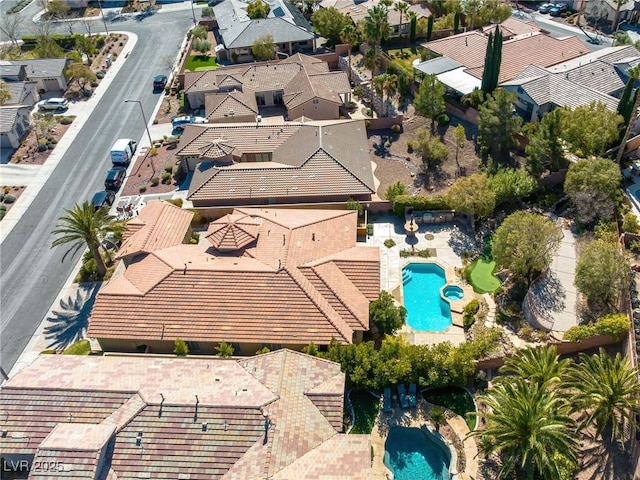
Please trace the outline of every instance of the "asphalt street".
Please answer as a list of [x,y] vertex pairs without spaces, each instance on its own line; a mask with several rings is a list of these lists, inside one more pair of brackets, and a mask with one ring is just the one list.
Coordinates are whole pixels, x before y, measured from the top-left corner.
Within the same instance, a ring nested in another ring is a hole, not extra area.
[[90,199],[94,192],[102,189],[105,175],[110,166],[108,152],[115,139],[123,137],[138,139],[144,135],[144,124],[139,107],[132,103],[124,103],[125,98],[140,100],[148,120],[157,103],[159,95],[152,92],[152,79],[155,74],[167,73],[166,56],[175,57],[186,32],[192,23],[191,11],[184,10],[156,14],[142,19],[128,18],[109,24],[110,30],[129,31],[138,34],[138,43],[48,180],[18,223],[2,243],[0,249],[0,365],[6,372],[10,370],[55,299],[80,256],[68,257],[62,263],[65,247],[50,249],[54,237],[51,233],[59,217],[76,203]]

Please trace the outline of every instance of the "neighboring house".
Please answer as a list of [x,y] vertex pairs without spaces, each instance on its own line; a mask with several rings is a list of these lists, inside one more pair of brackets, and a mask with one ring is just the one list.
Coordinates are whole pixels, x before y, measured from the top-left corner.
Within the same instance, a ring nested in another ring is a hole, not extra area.
[[12,468],[23,473],[31,470],[28,479],[82,479],[105,480],[174,479],[207,480],[237,479],[248,480],[325,480],[329,479],[368,480],[372,478],[370,435],[342,434],[345,380],[339,364],[288,350],[281,350],[246,359],[196,358],[162,358],[155,356],[108,356],[42,355],[4,383],[0,389],[2,432],[0,439],[4,470]]
[[11,94],[11,98],[3,106],[14,105],[20,105],[32,107],[39,101],[40,97],[37,90],[35,82],[15,81],[2,81],[1,85]]
[[[154,249],[130,246],[132,237],[128,237],[118,255],[125,263],[98,293],[89,322],[88,336],[97,339],[104,351],[150,351],[156,353],[172,353],[176,337],[185,340],[193,353],[215,354],[219,343],[224,341],[233,345],[236,355],[252,355],[263,347],[300,349],[312,342],[323,348],[333,340],[346,344],[361,341],[363,332],[369,329],[369,303],[377,298],[380,290],[380,250],[376,247],[357,246],[357,213],[353,211],[242,208],[212,222],[198,245],[180,243],[188,226],[169,219],[153,224],[143,211],[139,214],[147,224],[133,234],[152,240]],[[154,243],[164,235],[173,236],[170,242]]]
[[369,201],[376,190],[371,164],[364,120],[338,121],[328,124],[319,122],[271,124],[250,124],[190,125],[186,127],[176,153],[182,167],[194,172],[187,197],[196,207],[309,203],[344,202],[351,198],[361,201]]
[[297,52],[310,52],[315,51],[315,35],[312,28],[297,7],[284,0],[272,0],[268,2],[271,8],[267,19],[250,19],[245,11],[249,3],[241,0],[225,0],[213,6],[215,16],[218,26],[217,35],[219,39],[216,54],[219,61],[245,62],[254,60],[251,52],[251,48],[255,41],[266,35],[271,35],[274,43],[279,51],[291,55]]
[[[518,35],[503,42],[501,68],[498,82],[505,82],[511,80],[529,65],[535,65],[541,67],[548,67],[583,55],[590,50],[576,37],[555,38],[539,32],[531,31]],[[465,94],[464,87],[468,88],[470,81],[469,77],[475,77],[479,83],[482,77],[489,34],[478,31],[472,31],[433,41],[423,44],[424,47],[437,54],[457,62],[461,67],[443,73],[444,78],[439,73],[438,77],[450,90]],[[417,66],[418,71],[428,69],[429,63],[439,59],[432,59]]]
[[636,5],[634,0],[574,0],[574,7],[577,11],[584,7],[584,13],[586,17],[591,19],[595,22],[597,21],[600,28],[603,24],[612,23],[615,18],[615,14],[619,2],[619,9],[618,24],[624,20],[631,23],[637,22],[637,14],[634,15]]
[[517,95],[516,107],[525,120],[532,121],[556,107],[567,106],[573,108],[594,102],[603,102],[612,112],[617,109],[618,100],[628,79],[627,69],[640,64],[640,54],[634,46],[623,46],[619,47],[608,47],[545,69],[531,65],[525,69],[511,81],[502,83],[501,87],[513,92]]
[[[326,120],[339,119],[340,109],[350,101],[351,89],[346,72],[331,72],[326,62],[306,55],[297,54],[285,60],[248,65],[242,65],[201,72],[187,72],[184,79],[185,93],[192,109],[199,109],[205,106],[205,115],[211,123],[253,121],[260,107],[282,106],[286,108],[288,119],[309,118],[315,120]],[[218,94],[210,99],[206,98],[213,94]]]
[[7,105],[5,106],[0,106],[0,147],[5,148],[18,148],[22,139],[26,134],[30,126],[30,115],[28,106],[20,105]]
[[518,20],[512,17],[510,17],[499,24],[493,24],[482,27],[482,30],[485,35],[495,32],[496,25],[498,26],[504,41],[510,40],[515,38],[519,38],[532,35],[541,31],[541,30],[534,21],[524,21]]
[[[323,8],[335,8],[341,13],[350,17],[355,25],[364,20],[367,15],[369,10],[375,6],[380,4],[380,0],[367,0],[363,1],[351,0],[323,0],[319,6]],[[400,36],[398,35],[408,36],[410,32],[410,19],[407,14],[402,14],[402,28],[400,24],[400,12],[396,11],[392,6],[388,10],[388,22],[392,29],[392,36]],[[431,15],[431,12],[426,4],[422,3],[418,3],[412,4],[408,1],[409,5],[409,11],[416,15],[416,19],[427,18]]]
[[66,90],[68,86],[67,79],[65,76],[65,71],[72,60],[64,58],[55,58],[53,59],[19,60],[11,61],[0,61],[0,72],[3,78],[5,78],[5,70],[7,75],[14,75],[20,71],[20,67],[23,65],[26,77],[20,79],[35,82],[40,93],[53,92],[61,92]]

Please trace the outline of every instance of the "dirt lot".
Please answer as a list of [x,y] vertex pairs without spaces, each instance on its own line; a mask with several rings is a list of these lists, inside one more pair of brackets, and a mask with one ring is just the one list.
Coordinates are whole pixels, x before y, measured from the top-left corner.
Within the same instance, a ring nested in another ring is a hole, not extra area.
[[[383,199],[388,186],[398,181],[406,185],[409,193],[429,195],[443,192],[452,184],[456,177],[456,150],[452,135],[453,128],[461,122],[452,116],[450,125],[440,128],[436,131],[449,148],[449,155],[447,159],[435,168],[425,172],[422,160],[417,154],[408,152],[408,142],[414,138],[416,131],[420,128],[430,128],[430,120],[419,116],[412,116],[405,119],[402,134],[395,134],[388,130],[369,133],[370,154],[372,160],[376,165],[375,177],[381,182],[377,194]],[[480,158],[476,155],[475,146],[473,139],[477,133],[477,127],[467,123],[463,123],[467,133],[467,141],[464,147],[458,151],[458,162],[465,175],[470,175],[478,170],[480,163]]]
[[[62,137],[71,125],[64,125],[59,122],[47,136],[51,149],[47,149],[43,151],[38,152],[38,140],[36,134],[37,127],[34,126],[24,138],[19,147],[13,154],[9,163],[17,163],[37,165],[43,165],[52,152],[53,148]],[[54,117],[60,119],[65,117]],[[41,142],[46,140],[41,138]],[[76,118],[74,117],[66,117],[67,118]]]

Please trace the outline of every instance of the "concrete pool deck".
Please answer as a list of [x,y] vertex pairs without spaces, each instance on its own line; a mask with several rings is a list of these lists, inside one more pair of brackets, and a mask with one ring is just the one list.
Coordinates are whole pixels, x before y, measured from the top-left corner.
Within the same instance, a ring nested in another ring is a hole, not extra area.
[[[473,238],[454,224],[419,224],[419,228],[414,237],[407,236],[405,232],[404,220],[393,214],[385,214],[371,220],[373,227],[373,235],[367,238],[366,244],[379,247],[381,252],[381,289],[390,292],[401,302],[402,298],[398,293],[402,283],[402,269],[407,263],[428,262],[439,264],[446,272],[447,284],[455,284],[463,288],[465,296],[463,301],[452,303],[452,317],[453,325],[443,332],[417,331],[406,325],[398,332],[411,344],[434,344],[448,341],[455,345],[459,345],[465,341],[461,312],[464,305],[475,296],[472,288],[460,282],[455,273],[455,268],[462,268],[462,258],[466,252],[478,251],[479,247]],[[436,254],[433,258],[412,257],[402,258],[399,253],[403,250],[411,250],[413,246],[414,250],[434,249]],[[395,242],[394,247],[388,248],[383,244],[388,238]]]
[[[390,429],[395,426],[425,428],[434,435],[439,436],[435,431],[433,423],[430,419],[429,413],[433,405],[420,398],[416,408],[403,409],[395,404],[390,413],[380,412],[371,434],[371,441],[373,452],[373,480],[387,480],[388,468],[384,465],[385,443]],[[445,421],[453,431],[460,441],[464,455],[464,461],[465,467],[464,472],[457,472],[456,464],[449,471],[454,474],[453,479],[458,480],[476,479],[478,468],[477,458],[478,452],[475,440],[467,437],[470,431],[464,419],[457,414]],[[452,452],[452,463],[458,455],[450,440],[444,438],[445,442]]]

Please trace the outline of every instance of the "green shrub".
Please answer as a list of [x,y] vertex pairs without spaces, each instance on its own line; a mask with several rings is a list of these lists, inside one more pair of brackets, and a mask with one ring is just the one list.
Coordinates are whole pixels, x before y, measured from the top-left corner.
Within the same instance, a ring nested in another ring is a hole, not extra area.
[[[4,199],[5,194],[4,193],[0,193],[0,201],[1,203]],[[0,208],[2,207],[4,206],[0,206]],[[5,207],[4,207],[5,209],[7,208]]]
[[105,44],[105,38],[102,36],[98,36],[95,42],[96,48],[101,49]]
[[90,84],[91,87],[94,88],[98,87],[99,83],[96,81],[91,81]]
[[105,77],[105,73],[101,71],[100,71],[96,73],[96,77],[99,79],[103,79]]
[[73,117],[63,116],[59,121],[60,124],[64,125],[68,125],[72,123],[74,119]]
[[612,314],[604,317],[595,323],[595,329],[597,334],[604,335],[608,335],[617,341],[621,339],[624,334],[630,329],[630,319],[624,314],[618,314]]
[[445,113],[441,113],[443,114],[438,115],[437,120],[438,125],[441,126],[445,126],[449,124],[450,123],[450,119],[448,115]]
[[4,203],[7,204],[11,204],[15,202],[16,198],[15,196],[9,194],[4,196]]
[[168,165],[164,167],[164,171],[171,174],[173,170],[173,166],[172,165]]
[[182,207],[183,203],[183,202],[182,198],[174,198],[176,199],[172,199],[168,200],[168,202],[180,208]]
[[56,350],[54,349],[48,349],[40,352],[41,356],[42,355],[56,354]]
[[189,349],[185,341],[179,338],[176,338],[174,342],[174,349],[173,353],[179,356],[185,356],[189,354]]
[[396,214],[402,217],[404,217],[406,207],[413,207],[415,211],[436,210],[450,210],[450,205],[447,197],[443,195],[437,195],[433,197],[402,195],[395,196],[393,209]]
[[595,328],[591,325],[578,325],[572,327],[566,331],[563,338],[567,341],[574,342],[580,342],[591,337],[595,336]]
[[477,299],[473,299],[464,307],[463,312],[463,324],[465,328],[471,327],[475,322],[475,316],[478,312],[480,307],[480,303]]
[[384,241],[384,244],[387,248],[391,248],[395,246],[396,244],[394,240],[392,239],[388,239]]
[[407,190],[405,185],[399,181],[391,185],[387,188],[385,196],[388,201],[394,202],[395,198],[398,196],[407,194]]
[[163,184],[167,184],[170,183],[172,177],[171,173],[167,172],[163,172],[161,175],[162,182]]
[[148,187],[144,186],[145,185],[139,187],[139,192],[142,193],[146,192],[147,188]]
[[622,225],[622,230],[625,232],[633,233],[635,234],[640,233],[640,225],[638,219],[634,213],[629,212],[624,215]]
[[392,125],[391,130],[394,134],[398,134],[401,133],[402,128],[401,125],[397,124],[393,124],[395,125]]
[[157,186],[159,184],[160,180],[158,177],[155,177],[151,178],[150,182],[152,186]]
[[64,350],[63,353],[65,355],[87,355],[91,352],[91,348],[89,340],[81,340],[73,344]]
[[373,236],[374,232],[373,224],[367,224],[367,235],[369,236]]

